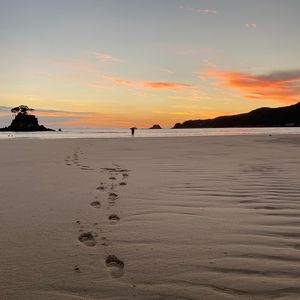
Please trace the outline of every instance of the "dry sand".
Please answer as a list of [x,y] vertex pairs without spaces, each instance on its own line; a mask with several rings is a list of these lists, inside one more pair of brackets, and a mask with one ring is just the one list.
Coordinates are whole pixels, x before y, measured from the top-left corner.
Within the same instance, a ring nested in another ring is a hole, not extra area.
[[164,299],[300,299],[300,135],[287,136],[200,137],[184,138],[81,139],[65,140],[0,140],[1,153],[0,198],[0,299]]

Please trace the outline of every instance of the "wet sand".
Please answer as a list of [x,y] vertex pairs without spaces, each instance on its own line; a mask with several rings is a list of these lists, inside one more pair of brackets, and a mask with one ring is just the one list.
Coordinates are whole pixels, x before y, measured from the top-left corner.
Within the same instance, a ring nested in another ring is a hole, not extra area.
[[0,267],[0,299],[148,299],[300,299],[300,259],[300,135],[285,136],[201,137],[111,139],[19,140],[1,140],[0,207]]

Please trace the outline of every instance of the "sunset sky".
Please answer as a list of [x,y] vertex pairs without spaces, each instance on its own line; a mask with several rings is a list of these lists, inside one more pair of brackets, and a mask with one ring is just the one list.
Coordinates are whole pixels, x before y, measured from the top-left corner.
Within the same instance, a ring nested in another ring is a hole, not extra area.
[[197,119],[244,112],[263,106],[275,107],[289,105],[300,101],[300,40],[299,36],[300,20],[300,0],[90,0],[0,0],[0,126],[8,125],[11,119],[10,108],[22,104],[35,108],[36,114],[46,125],[54,127],[148,127],[156,123],[167,126],[190,119]]

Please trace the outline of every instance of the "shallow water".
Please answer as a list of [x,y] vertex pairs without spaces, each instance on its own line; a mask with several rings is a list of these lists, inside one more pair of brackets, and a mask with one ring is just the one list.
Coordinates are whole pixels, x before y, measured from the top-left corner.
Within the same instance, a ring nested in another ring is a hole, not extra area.
[[[163,129],[159,130],[143,129],[138,129],[135,134],[135,137],[166,137],[189,136],[225,136],[248,135],[262,135],[293,134],[300,134],[300,127],[273,127],[269,128],[214,128],[180,129]],[[0,132],[0,139],[23,138],[46,139],[77,138],[127,138],[131,137],[130,130],[125,128],[66,128],[59,132]]]

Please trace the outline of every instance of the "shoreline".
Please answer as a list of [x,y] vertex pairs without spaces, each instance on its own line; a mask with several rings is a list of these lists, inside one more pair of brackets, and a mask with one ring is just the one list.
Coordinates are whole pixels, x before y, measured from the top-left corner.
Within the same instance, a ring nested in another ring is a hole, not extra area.
[[237,133],[233,134],[229,133],[224,134],[220,134],[186,135],[176,135],[172,136],[168,135],[154,136],[148,135],[150,136],[143,136],[135,135],[133,138],[130,134],[119,136],[98,136],[94,133],[84,133],[80,134],[76,133],[68,132],[69,136],[63,133],[58,133],[57,131],[57,136],[50,135],[48,136],[38,136],[34,135],[22,136],[18,136],[19,133],[15,134],[10,134],[3,136],[0,135],[0,141],[15,140],[76,140],[102,140],[113,139],[111,140],[118,139],[124,140],[131,139],[155,139],[184,138],[202,138],[215,137],[219,138],[226,137],[253,137],[258,136],[256,137],[263,136],[269,137],[292,136],[299,136],[300,132],[290,133],[270,132],[272,133],[255,133],[239,134]]

